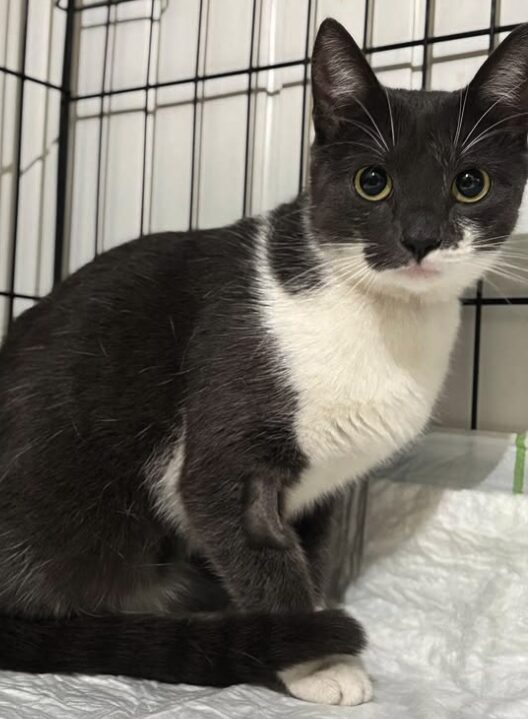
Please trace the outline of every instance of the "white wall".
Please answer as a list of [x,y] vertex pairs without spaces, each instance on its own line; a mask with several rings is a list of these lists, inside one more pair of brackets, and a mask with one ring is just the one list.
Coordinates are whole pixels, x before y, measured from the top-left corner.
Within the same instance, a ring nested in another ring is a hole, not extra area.
[[[263,212],[298,192],[301,152],[306,160],[310,134],[308,103],[305,114],[304,145],[301,150],[305,66],[301,63],[250,75],[244,69],[303,59],[308,27],[310,48],[318,23],[328,15],[341,20],[361,43],[363,35],[365,0],[313,0],[308,18],[308,0],[132,0],[109,7],[92,7],[79,14],[76,94],[84,98],[73,104],[67,266],[71,272],[99,252],[144,232],[214,226],[234,221],[244,213]],[[59,93],[28,82],[25,86],[15,290],[28,296],[45,294],[51,286]],[[496,429],[524,429],[528,424],[528,307],[483,307],[479,426]],[[17,128],[15,108],[18,79],[0,73],[0,291],[10,289],[13,182]],[[59,84],[65,14],[51,0],[30,0],[26,73]],[[466,427],[469,422],[475,308],[466,307],[451,377],[438,413],[440,421]],[[373,46],[423,38],[425,0],[372,0],[368,44]],[[430,87],[451,89],[464,85],[486,56],[490,38],[484,37],[433,44],[431,52]],[[441,35],[489,26],[490,0],[437,0],[434,4],[433,35]],[[381,80],[390,86],[421,87],[422,47],[374,53],[371,60]],[[0,0],[0,65],[20,69],[20,29],[23,0]],[[528,21],[526,0],[501,0],[499,24]],[[496,279],[496,288],[486,283],[485,294],[528,295],[528,285]],[[230,76],[192,82],[197,70],[200,77],[229,72]],[[528,215],[525,211],[519,230],[528,232]],[[8,301],[0,295],[0,324]],[[31,300],[16,300],[15,311],[25,308]],[[147,80],[162,87],[142,91]],[[102,100],[94,96],[103,89],[111,93]],[[253,44],[250,32],[255,8]],[[248,178],[245,209],[243,187]],[[249,146],[245,151],[249,117]]]

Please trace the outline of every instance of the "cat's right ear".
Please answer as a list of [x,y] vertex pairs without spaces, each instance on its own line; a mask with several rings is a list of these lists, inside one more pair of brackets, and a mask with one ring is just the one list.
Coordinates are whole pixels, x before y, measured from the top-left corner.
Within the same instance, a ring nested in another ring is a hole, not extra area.
[[322,23],[317,34],[312,55],[312,73],[313,117],[317,140],[323,142],[332,139],[339,129],[340,119],[347,108],[359,107],[367,102],[370,93],[379,92],[381,87],[368,63],[357,44],[341,24],[335,20],[329,18]]
[[525,131],[528,129],[528,22],[515,28],[489,57],[479,70],[469,86],[474,98],[484,106],[495,110],[496,115],[502,113],[508,116]]

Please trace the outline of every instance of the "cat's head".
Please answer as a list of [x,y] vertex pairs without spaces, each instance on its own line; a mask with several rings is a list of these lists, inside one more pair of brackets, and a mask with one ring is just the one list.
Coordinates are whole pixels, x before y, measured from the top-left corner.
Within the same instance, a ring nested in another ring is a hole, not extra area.
[[344,281],[367,283],[385,293],[436,297],[457,295],[493,265],[503,244],[515,226],[527,177],[528,83],[528,24],[515,29],[487,60],[467,87],[457,92],[438,92],[395,90],[382,87],[355,42],[339,23],[328,19],[321,25],[314,47],[312,63],[315,139],[312,149],[309,192],[311,230],[324,253]]

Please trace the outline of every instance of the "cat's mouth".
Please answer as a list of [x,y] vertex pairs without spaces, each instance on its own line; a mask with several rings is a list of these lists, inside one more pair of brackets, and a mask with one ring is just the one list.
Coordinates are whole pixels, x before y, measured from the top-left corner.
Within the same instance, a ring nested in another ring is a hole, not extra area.
[[431,279],[441,275],[441,269],[436,265],[427,262],[419,264],[413,261],[397,270],[399,274],[409,278],[424,279]]

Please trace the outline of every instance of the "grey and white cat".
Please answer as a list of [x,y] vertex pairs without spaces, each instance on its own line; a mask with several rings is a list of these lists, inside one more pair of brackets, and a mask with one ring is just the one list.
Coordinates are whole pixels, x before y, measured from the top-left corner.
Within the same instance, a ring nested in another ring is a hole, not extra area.
[[312,60],[315,134],[307,192],[269,214],[216,230],[146,236],[104,254],[72,276],[16,321],[0,352],[0,668],[37,672],[100,672],[199,684],[268,683],[280,679],[297,698],[333,704],[356,704],[371,698],[370,681],[354,658],[365,644],[361,626],[337,609],[325,609],[325,540],[339,490],[412,442],[425,427],[444,380],[459,321],[459,294],[499,259],[502,244],[514,228],[527,175],[528,81],[528,25],[520,26],[500,46],[465,89],[454,93],[393,90],[381,87],[350,35],[336,21],[326,20],[319,29]]

